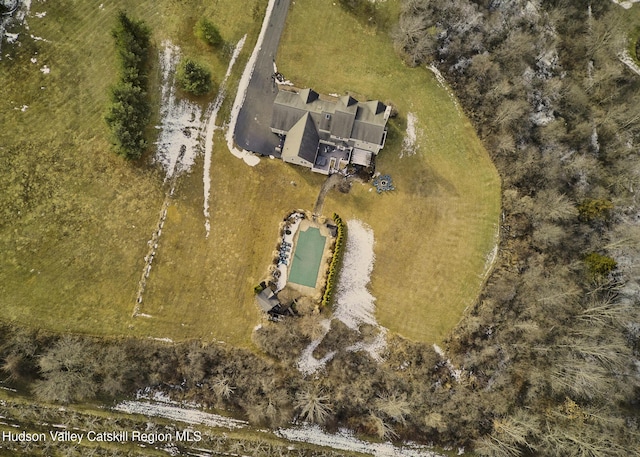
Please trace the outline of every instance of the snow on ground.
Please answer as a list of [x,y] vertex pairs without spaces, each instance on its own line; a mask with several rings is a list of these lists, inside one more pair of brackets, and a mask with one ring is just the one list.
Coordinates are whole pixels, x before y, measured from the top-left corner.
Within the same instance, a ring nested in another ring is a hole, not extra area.
[[247,422],[190,408],[180,407],[162,403],[142,401],[124,401],[114,406],[114,410],[130,414],[141,414],[147,416],[159,417],[191,424],[199,424],[212,427],[221,427],[229,429],[235,429],[247,427]]
[[[305,424],[284,429],[279,429],[272,432],[277,436],[291,441],[300,442],[329,447],[335,449],[362,453],[379,457],[444,457],[431,451],[428,447],[406,442],[402,447],[397,447],[389,443],[372,443],[360,440],[354,436],[352,432],[346,429],[340,429],[338,433],[332,434],[325,432],[316,425]],[[140,414],[150,417],[160,417],[194,425],[200,424],[205,426],[226,428],[231,430],[249,427],[248,422],[198,410],[197,405],[172,401],[165,393],[146,389],[136,395],[136,401],[124,401],[114,406],[114,410],[130,414]]]
[[306,425],[298,427],[285,429],[278,429],[275,434],[290,441],[303,442],[345,451],[358,452],[379,457],[444,457],[431,451],[425,446],[408,443],[401,447],[397,447],[389,442],[383,443],[371,443],[360,440],[353,435],[353,433],[346,429],[340,429],[338,433],[334,434],[330,434],[325,432],[316,425]]
[[38,18],[44,18],[46,15],[47,14],[46,11],[44,12],[35,13],[35,16]]
[[168,41],[163,41],[159,58],[162,75],[161,102],[161,124],[155,128],[161,129],[157,142],[157,148],[155,160],[162,165],[166,173],[165,179],[170,179],[176,173],[190,169],[194,163],[200,147],[199,135],[203,129],[201,108],[196,104],[184,99],[179,101],[176,97],[175,72],[180,59],[181,53],[179,48]]
[[640,2],[640,0],[611,0],[615,3],[621,6],[626,9],[630,9],[633,5],[635,3],[636,3]]
[[[0,16],[0,52],[4,36],[9,44],[15,43],[18,39],[19,33],[8,33],[6,28],[14,25],[19,25],[24,23],[25,29],[29,29],[28,25],[26,24],[25,19],[29,12],[31,7],[31,0],[24,0],[20,2],[17,10],[13,16]],[[11,8],[15,6],[15,3],[8,6]],[[2,59],[1,52],[0,54],[0,60]]]
[[15,15],[15,19],[19,22],[17,23],[22,23],[29,14],[31,7],[32,0],[22,0],[21,2],[21,6]]
[[260,160],[257,156],[248,151],[236,147],[234,143],[234,133],[239,112],[245,101],[246,95],[250,80],[256,65],[258,55],[260,51],[268,26],[270,17],[275,4],[276,0],[269,0],[260,33],[255,46],[249,59],[246,65],[239,83],[235,99],[232,107],[230,119],[226,134],[226,139],[228,148],[233,155],[241,159],[250,166],[254,166],[258,164]]
[[40,70],[43,74],[49,74],[50,72],[50,67],[48,65],[44,65]]
[[434,351],[444,360],[445,360],[445,364],[453,377],[456,381],[460,382],[461,379],[464,372],[464,370],[455,368],[450,359],[446,357],[444,350],[434,343],[433,346]]
[[417,116],[413,113],[409,112],[407,115],[407,127],[405,136],[403,142],[399,157],[409,156],[413,155],[417,152],[418,148],[417,141],[417,136],[418,130],[416,125],[417,121]]
[[351,329],[357,330],[361,324],[369,324],[378,326],[374,315],[375,309],[375,298],[369,292],[367,288],[372,270],[375,257],[373,250],[374,239],[372,229],[360,221],[351,219],[347,224],[346,247],[338,280],[335,303],[334,317],[340,320]]
[[[372,230],[359,220],[349,220],[347,224],[346,248],[344,254],[336,289],[335,301],[332,319],[338,319],[353,330],[357,330],[361,324],[368,324],[378,328],[379,333],[371,343],[360,341],[345,349],[351,351],[366,350],[374,360],[381,361],[383,352],[386,346],[386,337],[387,329],[378,324],[374,315],[375,311],[375,298],[369,292],[367,288],[369,283],[375,257],[373,250],[374,239]],[[312,355],[324,336],[318,340],[314,340],[303,351],[298,363],[298,368],[303,374],[308,375],[314,373],[325,365],[336,353],[331,353],[320,359],[315,359]],[[330,322],[326,322],[328,332]]]
[[16,42],[19,36],[19,33],[10,33],[6,32],[5,34],[6,40],[8,43],[12,44]]
[[640,67],[635,61],[629,54],[628,50],[621,51],[618,55],[619,60],[623,63],[630,69],[637,74],[640,75]]
[[51,41],[41,37],[30,34],[30,37],[35,41],[41,41],[45,42],[50,43]]
[[356,352],[362,350],[367,351],[372,358],[377,362],[382,362],[382,355],[386,347],[386,340],[387,328],[378,325],[379,332],[371,343],[366,343],[363,341],[358,342],[346,348],[348,349],[346,350]]
[[244,45],[246,38],[246,34],[237,44],[235,47],[225,75],[223,81],[220,86],[216,99],[212,103],[207,110],[208,119],[206,128],[204,150],[204,169],[203,173],[204,195],[204,207],[203,211],[205,219],[205,223],[206,237],[208,237],[210,232],[210,224],[209,201],[211,181],[210,171],[211,165],[211,156],[213,148],[213,137],[216,126],[216,121],[217,115],[226,95],[226,83],[235,62]]
[[445,79],[436,66],[432,64],[427,67],[434,75],[439,83],[447,92],[450,98],[455,106],[459,116],[462,116],[462,112],[455,95],[448,86]]
[[329,331],[331,322],[328,318],[320,322],[324,330],[322,335],[318,338],[310,343],[303,351],[297,363],[297,369],[305,375],[313,374],[335,356],[335,351],[330,352],[321,359],[317,359],[312,355],[315,350]]

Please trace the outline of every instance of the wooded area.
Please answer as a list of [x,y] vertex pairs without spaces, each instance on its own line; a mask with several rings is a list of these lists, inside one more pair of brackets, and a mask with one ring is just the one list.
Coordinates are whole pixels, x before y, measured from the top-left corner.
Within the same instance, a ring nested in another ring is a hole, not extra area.
[[522,455],[532,451],[544,455],[638,455],[638,373],[636,367],[639,345],[637,263],[640,237],[636,191],[640,168],[637,151],[640,131],[640,106],[637,101],[640,79],[620,62],[617,55],[627,46],[621,8],[609,2],[555,1],[526,2],[406,0],[395,38],[397,47],[409,65],[434,64],[445,74],[490,151],[503,179],[503,223],[498,264],[477,304],[449,339],[451,350],[462,367],[474,375],[478,408],[487,410],[488,434],[475,443],[481,455]]
[[[294,367],[303,348],[323,332],[317,315],[260,327],[253,340],[266,357],[226,345],[195,342],[168,344],[150,340],[124,339],[115,340],[53,335],[4,326],[0,329],[0,367],[20,393],[35,395],[40,401],[64,403],[111,399],[151,385],[168,391],[176,399],[187,399],[241,413],[253,423],[274,427],[296,420],[317,422],[332,430],[344,425],[366,435],[387,439],[410,439],[472,449],[484,456],[546,455],[605,456],[638,455],[640,381],[637,366],[640,344],[639,285],[640,231],[636,188],[639,181],[640,79],[618,60],[618,52],[627,47],[619,7],[610,2],[567,0],[532,1],[404,0],[401,20],[393,33],[398,51],[409,65],[435,65],[454,88],[460,102],[485,142],[503,179],[503,214],[498,259],[481,297],[448,339],[448,362],[430,346],[391,336],[383,362],[377,363],[366,353],[344,349],[357,340],[355,332],[335,319],[318,352],[337,351],[322,376],[306,378]],[[373,339],[375,330],[362,325],[360,333]]]

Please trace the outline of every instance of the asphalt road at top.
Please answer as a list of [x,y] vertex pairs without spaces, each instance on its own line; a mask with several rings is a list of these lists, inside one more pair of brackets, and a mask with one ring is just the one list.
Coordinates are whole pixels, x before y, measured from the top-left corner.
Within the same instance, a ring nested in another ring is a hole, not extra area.
[[280,39],[284,28],[290,0],[276,0],[275,4],[268,22],[268,27],[264,37],[248,87],[246,97],[238,116],[234,137],[236,144],[243,149],[265,155],[275,155],[274,149],[279,144],[279,137],[270,131],[270,127],[273,103],[278,91],[277,87],[273,78],[274,70],[274,64]]

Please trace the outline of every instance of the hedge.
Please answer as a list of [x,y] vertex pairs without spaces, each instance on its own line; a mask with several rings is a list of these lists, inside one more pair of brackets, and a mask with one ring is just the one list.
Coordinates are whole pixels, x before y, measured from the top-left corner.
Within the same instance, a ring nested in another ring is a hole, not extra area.
[[333,215],[333,219],[337,227],[337,235],[334,250],[329,268],[329,272],[321,304],[322,308],[323,307],[330,303],[337,278],[339,267],[341,261],[345,243],[346,231],[346,227],[339,215],[335,213]]

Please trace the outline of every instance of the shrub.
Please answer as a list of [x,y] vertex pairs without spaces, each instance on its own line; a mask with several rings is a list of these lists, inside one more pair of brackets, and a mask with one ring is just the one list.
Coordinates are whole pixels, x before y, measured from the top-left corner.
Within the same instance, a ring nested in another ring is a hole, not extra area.
[[613,205],[611,201],[604,199],[585,199],[578,207],[579,215],[581,219],[585,221],[600,220],[605,220],[609,219],[612,208],[613,210]]
[[216,48],[220,47],[225,43],[217,28],[214,24],[205,18],[200,18],[197,22],[194,28],[194,33],[197,38],[203,41],[209,45]]
[[333,254],[329,268],[329,272],[321,304],[323,307],[330,303],[337,278],[339,268],[338,267],[341,258],[344,245],[345,227],[341,218],[335,213],[333,215],[333,219],[337,226],[337,235]]
[[601,278],[605,277],[611,273],[617,266],[617,262],[612,258],[608,256],[602,255],[594,252],[589,254],[585,257],[585,264],[586,264],[590,274],[595,278]]
[[181,89],[194,95],[198,96],[203,95],[211,91],[213,87],[210,70],[201,64],[189,58],[185,58],[181,63],[178,69],[176,78]]

